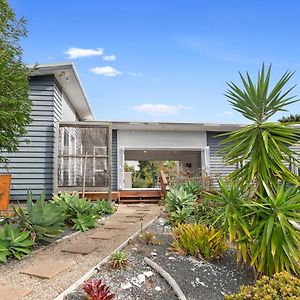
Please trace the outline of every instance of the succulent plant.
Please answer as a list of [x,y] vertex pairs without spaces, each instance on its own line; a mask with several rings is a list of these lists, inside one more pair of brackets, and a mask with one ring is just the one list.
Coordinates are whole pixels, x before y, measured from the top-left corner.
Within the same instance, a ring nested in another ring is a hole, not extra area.
[[88,299],[91,300],[110,300],[115,298],[115,294],[110,292],[110,290],[108,286],[104,283],[103,283],[101,279],[94,279],[96,280],[91,280],[84,283],[83,289],[87,295]]
[[125,252],[121,251],[115,251],[115,252],[111,254],[110,259],[110,266],[115,269],[122,269],[127,267],[128,265],[128,258]]
[[155,233],[151,231],[147,231],[143,232],[140,236],[141,240],[142,241],[146,244],[149,245],[158,245],[162,243],[160,239],[158,239]]
[[6,224],[0,233],[0,262],[6,262],[8,256],[13,256],[19,260],[25,255],[29,254],[34,243],[29,237],[30,233],[29,231],[21,231],[17,225],[11,224]]
[[21,226],[25,228],[30,231],[32,236],[33,240],[41,240],[50,241],[61,234],[64,227],[64,223],[65,217],[64,213],[58,207],[52,203],[47,203],[45,200],[45,191],[40,195],[35,204],[33,203],[32,196],[32,192],[29,191],[27,198],[27,212],[20,207],[14,208],[15,211],[21,222]]

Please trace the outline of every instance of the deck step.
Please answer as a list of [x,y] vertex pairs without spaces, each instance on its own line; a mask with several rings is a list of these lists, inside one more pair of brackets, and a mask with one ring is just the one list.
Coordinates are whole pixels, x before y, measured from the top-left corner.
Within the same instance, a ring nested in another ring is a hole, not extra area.
[[121,198],[120,201],[120,203],[131,204],[157,204],[159,203],[161,199],[159,198],[145,198],[141,199],[135,198]]

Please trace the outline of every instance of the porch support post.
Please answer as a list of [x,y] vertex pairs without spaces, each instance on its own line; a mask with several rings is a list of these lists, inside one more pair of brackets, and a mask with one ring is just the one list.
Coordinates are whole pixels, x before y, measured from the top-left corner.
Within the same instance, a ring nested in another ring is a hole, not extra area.
[[110,122],[108,125],[108,149],[107,147],[108,151],[108,201],[112,202],[112,125]]

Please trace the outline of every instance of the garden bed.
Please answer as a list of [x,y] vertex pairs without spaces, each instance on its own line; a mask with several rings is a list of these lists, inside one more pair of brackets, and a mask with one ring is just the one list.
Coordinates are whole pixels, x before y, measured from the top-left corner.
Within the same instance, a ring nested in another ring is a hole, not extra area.
[[[165,220],[160,218],[146,230],[157,233],[157,237],[162,243],[158,245],[147,245],[141,239],[137,239],[124,248],[129,257],[129,268],[122,270],[114,270],[106,263],[92,279],[101,279],[109,286],[111,291],[116,294],[115,300],[120,300],[125,299],[130,300],[165,299],[171,300],[178,298],[163,278],[148,266],[144,261],[144,256],[150,258],[171,275],[177,282],[188,299],[210,299],[212,300],[223,299],[225,294],[236,292],[241,284],[247,284],[251,283],[251,274],[250,270],[242,268],[236,264],[235,257],[233,250],[229,250],[222,259],[212,263],[187,256],[181,256],[173,252],[168,251],[172,238],[169,233],[170,227],[164,225]],[[67,296],[67,300],[83,300],[85,295],[81,285],[77,290]],[[145,283],[134,284],[139,274],[147,274],[150,270],[154,275],[145,278]],[[131,287],[124,289],[127,286]]]

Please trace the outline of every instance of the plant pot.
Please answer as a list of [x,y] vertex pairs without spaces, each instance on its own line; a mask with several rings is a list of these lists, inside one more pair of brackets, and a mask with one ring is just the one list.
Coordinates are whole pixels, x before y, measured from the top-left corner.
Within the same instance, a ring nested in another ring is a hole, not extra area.
[[0,174],[0,210],[7,210],[9,206],[10,193],[11,183],[11,175],[9,174]]

